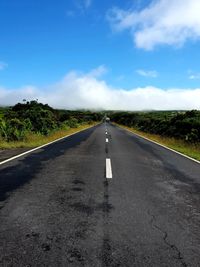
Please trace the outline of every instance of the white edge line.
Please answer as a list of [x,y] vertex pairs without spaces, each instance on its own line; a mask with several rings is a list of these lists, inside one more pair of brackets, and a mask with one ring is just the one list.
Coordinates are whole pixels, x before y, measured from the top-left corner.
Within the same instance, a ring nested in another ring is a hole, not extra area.
[[134,135],[138,136],[144,139],[157,145],[162,147],[175,153],[182,156],[195,162],[200,164],[200,161],[199,161],[184,154],[168,147],[159,143],[148,138],[142,136],[142,135],[135,133],[130,130],[127,129],[122,126],[117,125],[118,127],[123,129],[133,134]]
[[45,144],[32,149],[25,152],[12,157],[1,162],[0,161],[0,165],[2,165],[8,162],[18,158],[25,155],[40,149],[54,143],[64,139],[71,136],[81,132],[85,130],[89,129],[96,126],[96,125],[89,127],[76,132],[65,136],[50,142]]
[[109,141],[107,137],[106,139],[106,143],[110,142]]
[[111,162],[110,158],[106,158],[106,178],[108,179],[112,179],[112,171]]

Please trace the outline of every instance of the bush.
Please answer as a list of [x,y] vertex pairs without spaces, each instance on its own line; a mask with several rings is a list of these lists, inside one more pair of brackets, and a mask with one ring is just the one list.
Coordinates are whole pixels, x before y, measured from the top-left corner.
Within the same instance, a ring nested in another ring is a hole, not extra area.
[[186,138],[185,136],[186,141],[194,143],[198,142],[199,139],[198,134],[198,130],[196,129],[192,129],[190,133],[186,135]]
[[19,141],[24,139],[26,134],[26,123],[19,120],[20,119],[14,118],[16,119],[11,119],[11,120],[7,122],[6,129],[6,137],[7,141]]
[[62,129],[67,130],[70,128],[74,128],[78,127],[79,123],[88,123],[95,120],[99,120],[103,117],[103,113],[99,113],[87,111],[56,110],[52,108],[46,104],[39,103],[35,101],[28,101],[24,103],[19,103],[12,107],[8,108],[4,108],[0,109],[0,138],[9,141],[17,141],[25,139],[26,135],[31,133],[36,134],[47,135],[56,130],[57,129]]
[[191,111],[183,112],[166,111],[160,112],[118,112],[109,114],[109,115],[113,121],[130,127],[134,127],[145,132],[162,135],[162,136],[173,137],[191,142],[200,142],[200,111],[192,110]]
[[70,127],[71,128],[77,128],[78,126],[78,120],[76,118],[72,118],[70,119],[65,121],[64,124]]
[[7,132],[6,129],[7,131],[6,123],[1,117],[0,120],[0,137],[3,138],[7,139]]
[[35,133],[40,133],[44,135],[48,134],[59,126],[59,122],[57,120],[55,111],[55,115],[52,108],[47,105],[44,105],[36,101],[32,101],[24,104],[19,103],[13,107],[12,108],[12,109],[8,111],[5,117],[7,121],[9,121],[13,119],[18,119],[25,122],[27,130],[31,131]]

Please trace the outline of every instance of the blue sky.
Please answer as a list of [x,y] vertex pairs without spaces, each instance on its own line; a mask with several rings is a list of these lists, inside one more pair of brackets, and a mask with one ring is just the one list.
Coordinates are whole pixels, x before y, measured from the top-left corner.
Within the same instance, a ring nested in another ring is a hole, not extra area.
[[[199,108],[198,103],[191,104],[199,96],[200,70],[200,10],[199,0],[159,0],[155,1],[145,0],[130,0],[125,1],[119,0],[60,0],[56,2],[52,0],[0,0],[0,105],[21,101],[22,95],[28,98],[35,97],[42,101],[49,101],[53,106],[72,108],[85,107],[135,109],[144,109],[153,108],[157,109],[192,108]],[[114,105],[109,100],[105,106],[103,96],[105,90],[114,99],[119,97]],[[177,89],[180,94],[180,99],[184,98],[180,105],[176,106]],[[144,104],[140,106],[136,105],[138,93],[141,101],[145,98]],[[88,87],[82,89],[79,84],[81,78]],[[53,101],[53,90],[56,95],[60,94],[60,99]],[[164,98],[161,102],[164,106],[158,105],[158,97]],[[64,94],[71,99],[63,103]],[[168,105],[164,105],[166,97],[170,99]],[[95,92],[98,97],[89,99]],[[128,102],[120,105],[120,99]],[[131,96],[134,104],[128,103]],[[131,93],[127,101],[127,92]],[[188,104],[188,93],[191,99]],[[77,90],[76,97],[72,94]],[[72,106],[72,101],[78,102]],[[80,95],[84,89],[84,96]],[[65,83],[66,79],[71,86]],[[73,81],[68,79],[73,76]],[[149,97],[149,102],[145,100]],[[173,90],[176,94],[172,95]]]

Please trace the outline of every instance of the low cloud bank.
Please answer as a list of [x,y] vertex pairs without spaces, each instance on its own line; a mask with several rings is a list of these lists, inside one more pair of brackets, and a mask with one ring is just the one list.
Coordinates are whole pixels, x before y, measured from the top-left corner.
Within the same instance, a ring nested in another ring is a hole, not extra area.
[[40,88],[33,86],[27,86],[11,90],[0,86],[0,105],[13,105],[25,99],[30,100],[37,99],[41,102],[46,103],[56,108],[77,109],[81,108],[92,109],[103,109],[126,110],[148,110],[152,109],[157,110],[192,109],[200,109],[200,88],[194,89],[171,89],[165,90],[151,86],[143,87],[145,88],[135,88],[131,90],[127,90],[118,88],[114,88],[108,85],[100,76],[100,73],[105,71],[100,67],[86,74],[81,74],[77,72],[70,72],[60,81],[52,85],[50,85],[44,88]]

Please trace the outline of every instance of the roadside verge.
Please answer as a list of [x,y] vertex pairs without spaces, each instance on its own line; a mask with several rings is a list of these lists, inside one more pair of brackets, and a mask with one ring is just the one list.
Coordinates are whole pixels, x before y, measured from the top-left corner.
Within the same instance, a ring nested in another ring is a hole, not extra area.
[[[119,126],[118,127],[126,130],[131,133],[148,141],[160,146],[173,152],[182,156],[195,162],[200,164],[200,149],[191,146],[186,144],[185,143],[185,147],[183,142],[180,141],[180,144],[178,139],[177,141],[177,145],[175,139],[165,138],[160,138],[159,136],[153,135],[136,130],[130,127],[125,126],[120,124],[114,123],[113,124],[117,126]],[[170,146],[170,142],[171,140],[171,144]]]
[[[69,133],[68,131],[68,134],[49,142],[44,143],[44,144],[31,149],[29,148],[17,148],[5,150],[0,150],[0,165],[2,165],[8,162],[25,155],[30,153],[47,146],[59,141],[76,134],[88,129],[95,127],[95,126],[99,124],[97,123],[90,126],[86,125],[88,126],[82,127],[84,126],[77,128],[73,129],[73,131]],[[13,150],[13,154],[12,152]],[[20,153],[21,152],[23,153]]]

